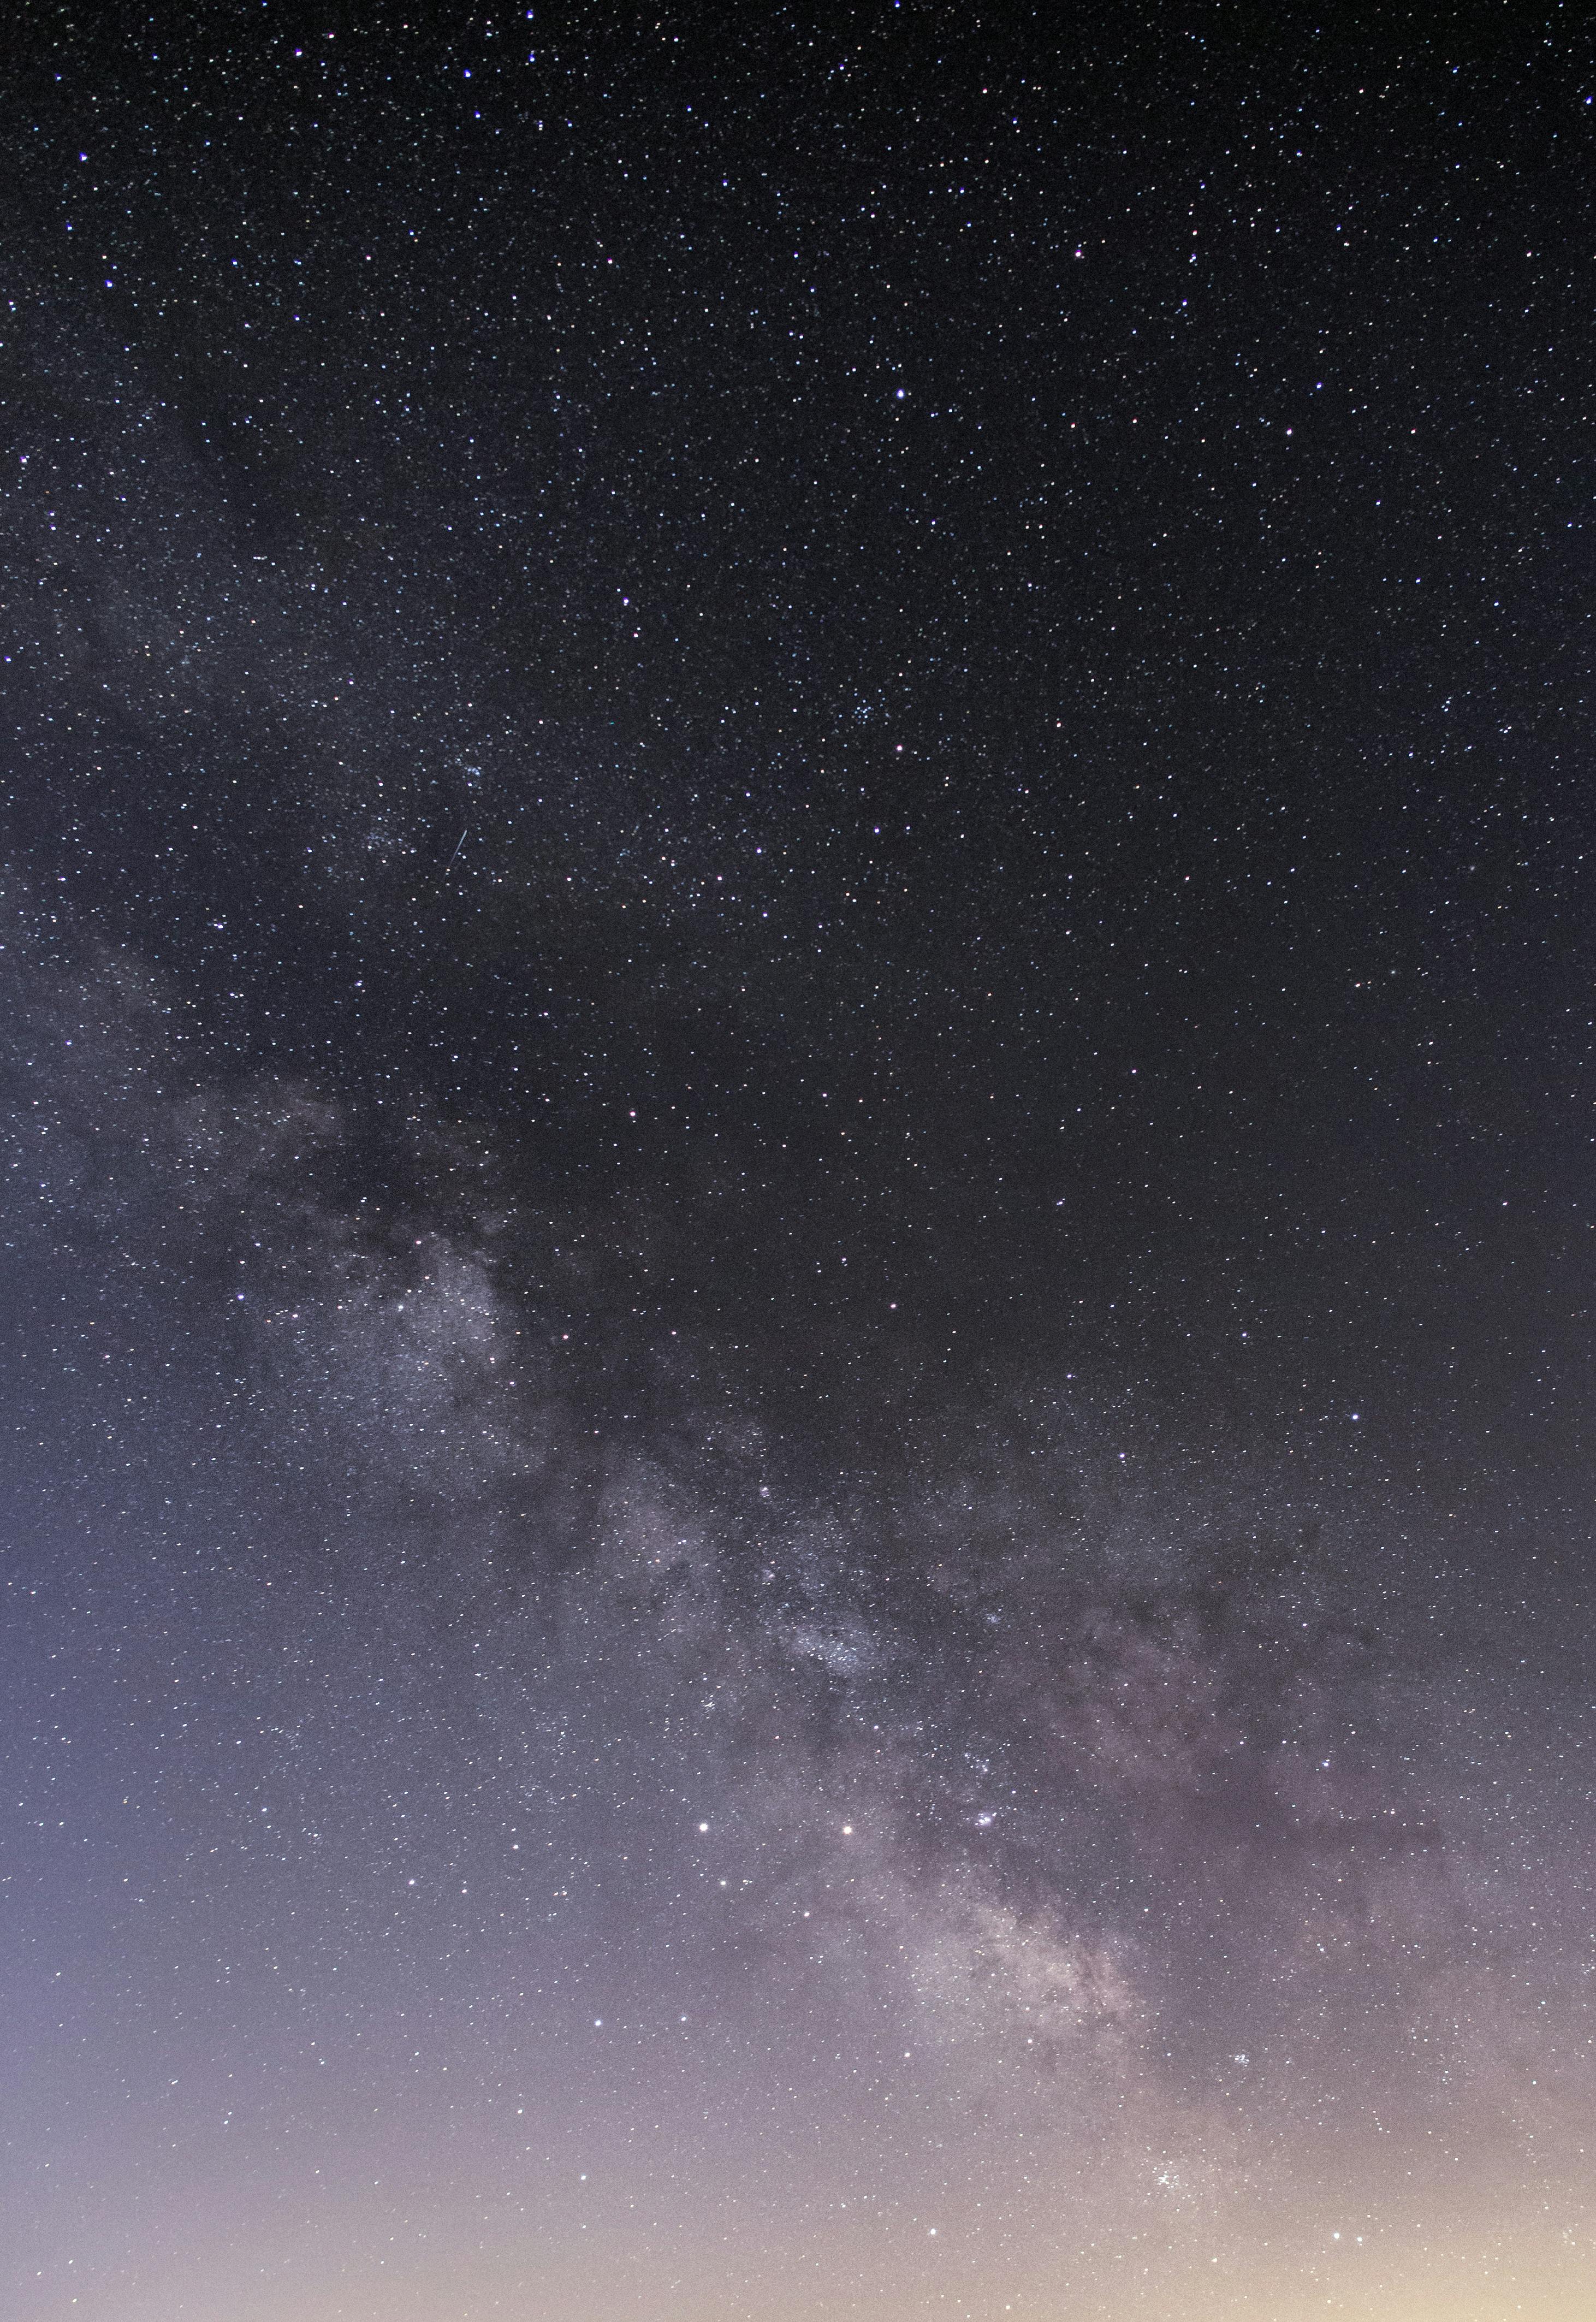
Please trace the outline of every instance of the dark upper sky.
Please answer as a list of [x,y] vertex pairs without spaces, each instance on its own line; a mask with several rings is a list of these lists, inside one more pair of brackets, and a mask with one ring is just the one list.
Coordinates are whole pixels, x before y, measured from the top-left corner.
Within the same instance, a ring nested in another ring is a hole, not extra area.
[[1563,11],[1283,22],[1253,11],[297,10],[27,11],[0,99],[5,415],[5,1630],[9,2077],[0,2308],[8,2316],[303,2317],[991,2316],[1582,2314],[1590,2292],[1589,1740],[1593,821],[1589,775],[1592,59]]

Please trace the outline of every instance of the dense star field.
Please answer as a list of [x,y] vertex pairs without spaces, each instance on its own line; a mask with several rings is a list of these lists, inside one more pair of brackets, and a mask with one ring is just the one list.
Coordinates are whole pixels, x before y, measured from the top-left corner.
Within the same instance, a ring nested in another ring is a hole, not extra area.
[[1592,67],[1569,12],[996,11],[876,0],[850,10],[61,8],[25,5],[0,87],[5,496],[0,1421],[0,2314],[8,2322],[1578,2322],[1596,2307],[1591,1505],[1596,800],[1590,768]]

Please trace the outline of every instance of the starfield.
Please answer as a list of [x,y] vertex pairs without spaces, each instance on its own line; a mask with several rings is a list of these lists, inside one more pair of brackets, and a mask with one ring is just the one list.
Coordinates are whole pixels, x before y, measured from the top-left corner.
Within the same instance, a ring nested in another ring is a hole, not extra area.
[[24,5],[0,61],[0,2316],[41,2322],[1576,2322],[1596,2310],[1591,1459],[1596,987],[1590,546],[1595,66],[1574,10],[850,7]]

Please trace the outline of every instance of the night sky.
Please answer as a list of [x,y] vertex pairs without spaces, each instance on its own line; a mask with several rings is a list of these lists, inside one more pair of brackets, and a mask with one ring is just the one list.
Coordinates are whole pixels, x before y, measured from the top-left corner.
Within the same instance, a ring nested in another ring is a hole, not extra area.
[[0,2315],[5,2322],[1581,2322],[1596,2309],[1596,1605],[1591,1556],[1596,808],[1590,720],[1596,69],[1573,10],[762,8],[35,5],[17,14],[0,75],[5,602],[0,684]]

